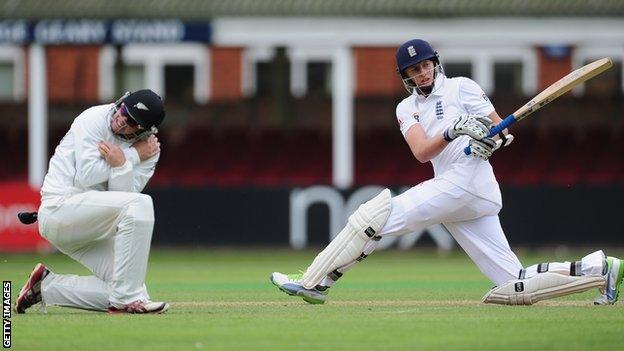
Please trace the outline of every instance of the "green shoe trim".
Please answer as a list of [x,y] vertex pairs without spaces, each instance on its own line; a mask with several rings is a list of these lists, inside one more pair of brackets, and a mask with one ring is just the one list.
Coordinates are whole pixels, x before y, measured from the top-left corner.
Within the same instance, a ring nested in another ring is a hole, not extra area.
[[287,278],[291,281],[297,281],[297,282],[301,280],[303,276],[303,273],[297,273],[295,274],[287,274]]
[[617,301],[619,296],[620,287],[624,276],[624,261],[621,260],[617,258],[608,256],[606,260],[607,260],[607,263],[609,271],[613,268],[614,260],[619,260],[620,262],[619,269],[616,277],[616,281],[614,285],[615,287],[615,297],[611,303],[613,303]]

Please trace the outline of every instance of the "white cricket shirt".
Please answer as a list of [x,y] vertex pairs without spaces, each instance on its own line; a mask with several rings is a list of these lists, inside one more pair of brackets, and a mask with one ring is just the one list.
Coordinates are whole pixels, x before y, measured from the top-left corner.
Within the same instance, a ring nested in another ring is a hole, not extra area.
[[[468,78],[462,77],[448,78],[439,73],[436,78],[434,91],[427,98],[414,94],[404,99],[396,108],[396,113],[399,124],[404,137],[409,129],[416,124],[420,124],[428,138],[442,134],[455,118],[462,114],[473,114],[487,116],[495,110],[487,96],[476,82]],[[460,136],[451,142],[435,157],[431,161],[434,171],[435,178],[442,178],[475,195],[498,204],[502,204],[500,190],[489,162],[472,156],[465,155],[463,149],[469,144],[470,136]]]
[[[114,135],[111,129],[111,121],[115,111],[114,104],[107,104],[92,107],[84,111],[75,119],[70,128],[57,147],[49,163],[48,172],[45,177],[41,192],[42,200],[77,194],[92,190],[107,191],[141,192],[153,174],[160,153],[142,162],[135,148],[131,147],[131,143]],[[102,141],[107,141],[120,147],[124,153],[126,160],[125,164],[119,167],[111,167],[98,152],[98,144]]]

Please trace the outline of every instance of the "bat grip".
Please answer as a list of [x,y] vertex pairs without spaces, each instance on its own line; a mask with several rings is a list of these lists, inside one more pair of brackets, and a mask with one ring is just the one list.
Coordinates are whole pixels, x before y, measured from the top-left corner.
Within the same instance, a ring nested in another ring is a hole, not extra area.
[[[503,121],[490,130],[490,135],[489,133],[488,137],[492,137],[498,134],[508,127],[513,124],[517,121],[514,116],[513,114],[508,116],[503,120]],[[464,149],[464,153],[467,155],[471,155],[471,151],[470,146],[466,146]]]

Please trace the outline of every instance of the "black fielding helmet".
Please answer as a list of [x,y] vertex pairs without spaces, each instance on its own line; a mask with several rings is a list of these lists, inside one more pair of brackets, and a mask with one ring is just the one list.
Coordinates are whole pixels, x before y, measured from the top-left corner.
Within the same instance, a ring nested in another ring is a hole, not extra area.
[[131,117],[145,130],[149,130],[153,127],[158,127],[162,122],[165,116],[165,112],[163,102],[160,96],[148,89],[144,89],[131,93],[126,97],[122,101]]

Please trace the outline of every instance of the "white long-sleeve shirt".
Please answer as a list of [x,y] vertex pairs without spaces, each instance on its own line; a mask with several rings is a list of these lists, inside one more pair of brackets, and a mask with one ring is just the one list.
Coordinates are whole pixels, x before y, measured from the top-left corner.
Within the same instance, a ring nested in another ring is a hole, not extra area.
[[[107,191],[141,192],[153,174],[160,154],[141,162],[138,153],[131,143],[114,135],[111,129],[111,121],[115,111],[114,104],[106,104],[92,107],[84,111],[75,119],[67,133],[56,148],[55,152],[50,161],[48,170],[41,190],[42,200],[50,199],[62,196],[72,195],[92,190]],[[126,161],[121,167],[111,167],[100,154],[98,146],[101,141],[106,141],[119,146],[124,153]]]
[[[416,124],[420,124],[429,138],[442,134],[455,118],[462,114],[471,114],[487,116],[495,110],[489,99],[477,83],[468,78],[462,77],[448,78],[440,74],[436,79],[436,89],[428,96],[412,95],[406,98],[397,106],[396,113],[400,128],[404,136],[410,128]],[[475,157],[465,155],[462,150],[468,145],[470,138],[466,136],[460,136],[449,144],[435,157],[430,161],[433,165],[435,177],[444,179],[475,195],[498,204],[502,204],[501,193],[490,163]]]

